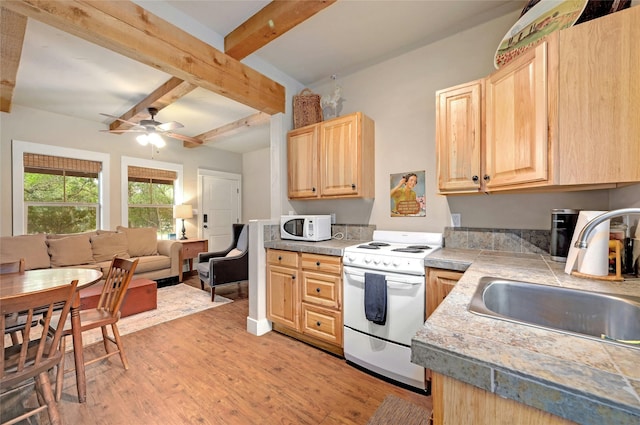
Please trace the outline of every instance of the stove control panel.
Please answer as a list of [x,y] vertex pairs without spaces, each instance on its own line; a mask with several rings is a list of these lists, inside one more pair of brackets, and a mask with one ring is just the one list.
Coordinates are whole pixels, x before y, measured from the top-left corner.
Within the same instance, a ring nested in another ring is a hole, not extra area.
[[369,269],[374,273],[376,270],[381,271],[419,275],[424,275],[424,257],[418,258],[397,257],[385,255],[372,255],[357,253],[346,253],[343,257],[343,265]]

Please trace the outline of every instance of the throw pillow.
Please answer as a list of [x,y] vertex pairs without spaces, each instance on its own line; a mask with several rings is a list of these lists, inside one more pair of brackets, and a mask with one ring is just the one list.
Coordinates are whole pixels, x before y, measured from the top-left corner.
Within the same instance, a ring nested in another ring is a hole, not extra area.
[[82,236],[86,235],[90,237],[96,235],[97,231],[93,230],[95,231],[90,231],[77,233],[61,234],[47,234],[47,239],[59,239],[67,237],[78,236]]
[[25,258],[25,270],[45,268],[49,268],[51,265],[46,242],[46,235],[43,233],[40,234],[0,237],[0,260],[13,261],[20,258]]
[[88,234],[77,235],[58,239],[47,239],[48,250],[51,260],[51,267],[60,267],[94,263],[93,255],[91,247],[90,238]]
[[128,251],[128,241],[126,233],[106,233],[93,236],[90,239],[94,261],[99,262],[111,260],[115,256],[122,258],[130,258]]
[[241,255],[243,252],[236,248],[232,249],[225,257],[232,257]]
[[157,247],[157,229],[152,227],[146,228],[129,228],[121,226],[117,226],[117,231],[126,234],[128,242],[128,251],[131,257],[139,257],[143,256],[156,255],[158,254]]
[[244,225],[242,230],[239,236],[236,248],[243,252],[247,250],[248,246],[248,226]]

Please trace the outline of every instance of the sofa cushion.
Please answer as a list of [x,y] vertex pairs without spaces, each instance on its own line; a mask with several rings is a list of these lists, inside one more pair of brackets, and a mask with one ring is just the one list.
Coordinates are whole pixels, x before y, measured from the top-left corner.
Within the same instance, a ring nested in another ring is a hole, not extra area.
[[9,261],[16,260],[21,258],[25,259],[25,270],[45,268],[49,268],[51,265],[46,242],[46,235],[43,233],[40,234],[0,237],[0,258],[4,261]]
[[158,254],[157,247],[157,229],[152,227],[144,228],[129,228],[121,226],[117,226],[117,231],[127,234],[128,244],[128,251],[131,257],[139,257]]
[[47,239],[48,250],[51,260],[51,267],[57,267],[85,264],[90,264],[94,263],[93,255],[91,247],[90,238],[88,234],[83,234],[75,236],[71,236],[58,239]]
[[98,262],[110,260],[115,256],[122,258],[130,258],[128,251],[128,241],[126,233],[105,233],[90,237],[91,246],[94,260]]
[[139,261],[135,271],[136,274],[150,272],[158,270],[166,269],[171,267],[171,258],[167,256],[157,255],[149,256],[139,257]]
[[79,236],[85,236],[85,235],[90,237],[98,234],[98,231],[94,230],[95,231],[90,231],[77,233],[61,234],[47,234],[47,239],[60,239],[68,237]]

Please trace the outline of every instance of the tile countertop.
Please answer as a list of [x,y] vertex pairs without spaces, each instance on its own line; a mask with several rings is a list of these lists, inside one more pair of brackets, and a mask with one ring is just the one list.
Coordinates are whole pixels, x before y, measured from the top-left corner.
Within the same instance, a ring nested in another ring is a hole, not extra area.
[[640,280],[609,282],[577,278],[564,273],[564,264],[551,261],[548,256],[453,249],[444,249],[434,253],[425,260],[425,266],[465,271],[461,279],[412,340],[412,361],[442,374],[486,390],[582,424],[640,424],[640,349],[631,348],[480,316],[469,312],[467,308],[481,276],[492,276],[561,286],[571,288],[640,296]]
[[285,250],[299,252],[318,254],[336,256],[342,256],[344,248],[357,244],[362,241],[350,239],[346,240],[341,240],[333,239],[325,241],[312,242],[288,240],[279,240],[265,241],[264,245],[265,248]]

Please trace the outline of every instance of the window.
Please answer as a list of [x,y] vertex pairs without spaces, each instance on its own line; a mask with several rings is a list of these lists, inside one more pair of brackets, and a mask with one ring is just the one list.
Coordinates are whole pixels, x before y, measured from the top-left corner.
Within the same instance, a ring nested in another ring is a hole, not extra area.
[[131,227],[154,227],[158,229],[158,238],[168,239],[169,235],[176,233],[176,221],[173,217],[173,205],[182,203],[182,184],[183,166],[180,164],[122,156],[121,160],[122,224]]
[[177,178],[177,173],[173,171],[132,166],[128,166],[128,227],[157,227],[159,237],[175,232],[173,216],[174,194],[174,182]]
[[27,234],[40,233],[75,233],[99,229],[99,174],[102,166],[100,162],[29,153],[25,153],[23,158],[24,168],[24,203],[26,211],[26,224]]

